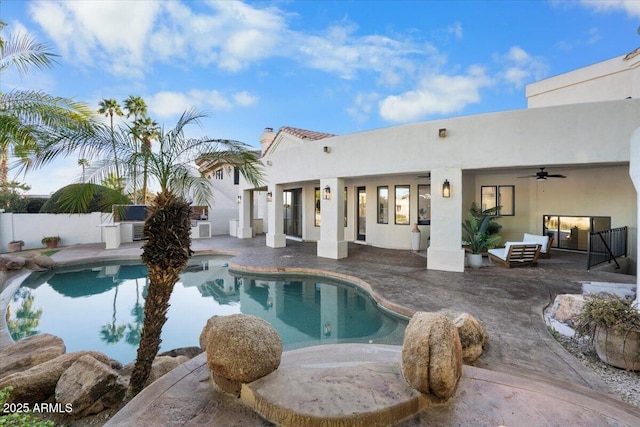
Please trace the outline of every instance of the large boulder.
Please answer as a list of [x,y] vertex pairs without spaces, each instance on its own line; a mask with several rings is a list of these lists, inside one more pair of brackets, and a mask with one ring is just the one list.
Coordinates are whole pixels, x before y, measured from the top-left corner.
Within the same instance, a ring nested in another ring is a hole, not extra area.
[[0,390],[8,386],[14,386],[10,399],[14,402],[25,402],[34,403],[46,401],[49,397],[55,393],[56,385],[61,375],[79,358],[85,355],[90,355],[105,364],[109,364],[110,360],[107,356],[102,353],[91,351],[80,351],[61,355],[55,358],[39,364],[27,370],[2,377],[0,380]]
[[174,357],[170,356],[158,356],[154,359],[148,380],[145,384],[145,388],[152,383],[177,367],[191,359],[184,355],[179,355]]
[[0,258],[0,270],[4,271],[15,270],[21,270],[25,266],[26,260],[24,257],[9,255],[2,255]]
[[472,364],[481,356],[488,341],[488,334],[483,324],[468,313],[463,313],[452,310],[440,310],[438,313],[445,315],[448,319],[452,321],[457,328],[462,348],[463,363]]
[[557,295],[551,308],[549,311],[549,316],[554,319],[562,323],[572,326],[574,325],[574,318],[582,311],[584,304],[584,296],[580,294],[562,294]]
[[76,360],[60,377],[55,388],[55,398],[57,402],[65,405],[71,405],[74,417],[82,417],[100,412],[106,408],[115,407],[121,402],[125,395],[127,384],[120,375],[106,364],[89,355],[83,355]]
[[207,353],[207,360],[215,385],[223,391],[232,394],[238,395],[241,383],[249,383],[269,374],[277,369],[280,363],[283,348],[281,340],[276,330],[266,321],[256,316],[240,314],[225,316],[215,316],[209,319],[200,336],[200,345]]
[[402,373],[407,382],[418,391],[426,394],[430,393],[440,398],[446,399],[452,396],[462,372],[462,348],[456,326],[445,315],[438,313],[417,312],[411,319],[406,329],[402,350]]
[[65,345],[62,339],[56,336],[49,334],[40,334],[22,339],[6,348],[0,352],[0,379],[17,372],[25,371],[39,364],[55,358],[65,353],[66,349]]

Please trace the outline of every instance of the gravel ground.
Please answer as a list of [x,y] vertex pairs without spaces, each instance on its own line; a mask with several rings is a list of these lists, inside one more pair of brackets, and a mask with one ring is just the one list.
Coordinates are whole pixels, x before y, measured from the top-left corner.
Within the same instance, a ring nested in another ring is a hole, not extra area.
[[612,392],[620,396],[622,400],[636,407],[640,408],[640,372],[628,371],[611,366],[601,361],[592,347],[587,340],[583,339],[578,340],[561,335],[556,338],[563,346],[568,351],[589,369],[601,377],[605,383],[609,386]]

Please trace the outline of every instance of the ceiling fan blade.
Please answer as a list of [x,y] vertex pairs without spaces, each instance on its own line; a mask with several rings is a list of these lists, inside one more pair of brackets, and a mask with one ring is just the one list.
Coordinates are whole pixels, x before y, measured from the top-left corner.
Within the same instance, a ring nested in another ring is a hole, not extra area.
[[546,175],[547,177],[558,178],[566,178],[566,176],[565,175],[557,174],[550,174]]
[[536,175],[529,175],[527,176],[521,176],[516,178],[535,178],[538,176]]

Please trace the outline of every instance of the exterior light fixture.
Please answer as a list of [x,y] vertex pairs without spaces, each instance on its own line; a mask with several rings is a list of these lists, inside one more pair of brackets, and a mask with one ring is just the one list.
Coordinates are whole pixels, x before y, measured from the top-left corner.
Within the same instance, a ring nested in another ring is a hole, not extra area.
[[442,187],[442,197],[445,198],[450,198],[451,194],[451,190],[449,181],[446,178],[445,180]]
[[328,185],[324,187],[323,194],[323,199],[328,200],[332,199],[331,198],[331,190],[329,186]]
[[267,202],[272,202],[273,195],[271,191],[267,192]]
[[323,150],[326,153],[330,153],[331,151],[331,147],[327,146],[325,146],[324,145]]
[[273,164],[271,160],[267,160],[266,163],[268,166],[272,166],[272,164]]
[[236,201],[237,199],[237,203],[240,204],[242,200],[242,196],[240,195],[238,195]]
[[327,337],[328,337],[331,335],[332,329],[330,322],[326,322],[323,326],[323,335]]
[[441,138],[445,138],[447,135],[447,129],[445,128],[440,128],[438,132],[439,137]]

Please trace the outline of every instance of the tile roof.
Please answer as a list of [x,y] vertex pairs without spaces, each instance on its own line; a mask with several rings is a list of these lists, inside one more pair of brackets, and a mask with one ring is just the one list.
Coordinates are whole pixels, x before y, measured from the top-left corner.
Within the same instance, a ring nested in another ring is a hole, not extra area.
[[332,137],[337,135],[326,133],[318,132],[302,129],[292,127],[284,126],[279,129],[278,133],[283,132],[287,133],[294,136],[302,139],[306,139],[314,141]]

